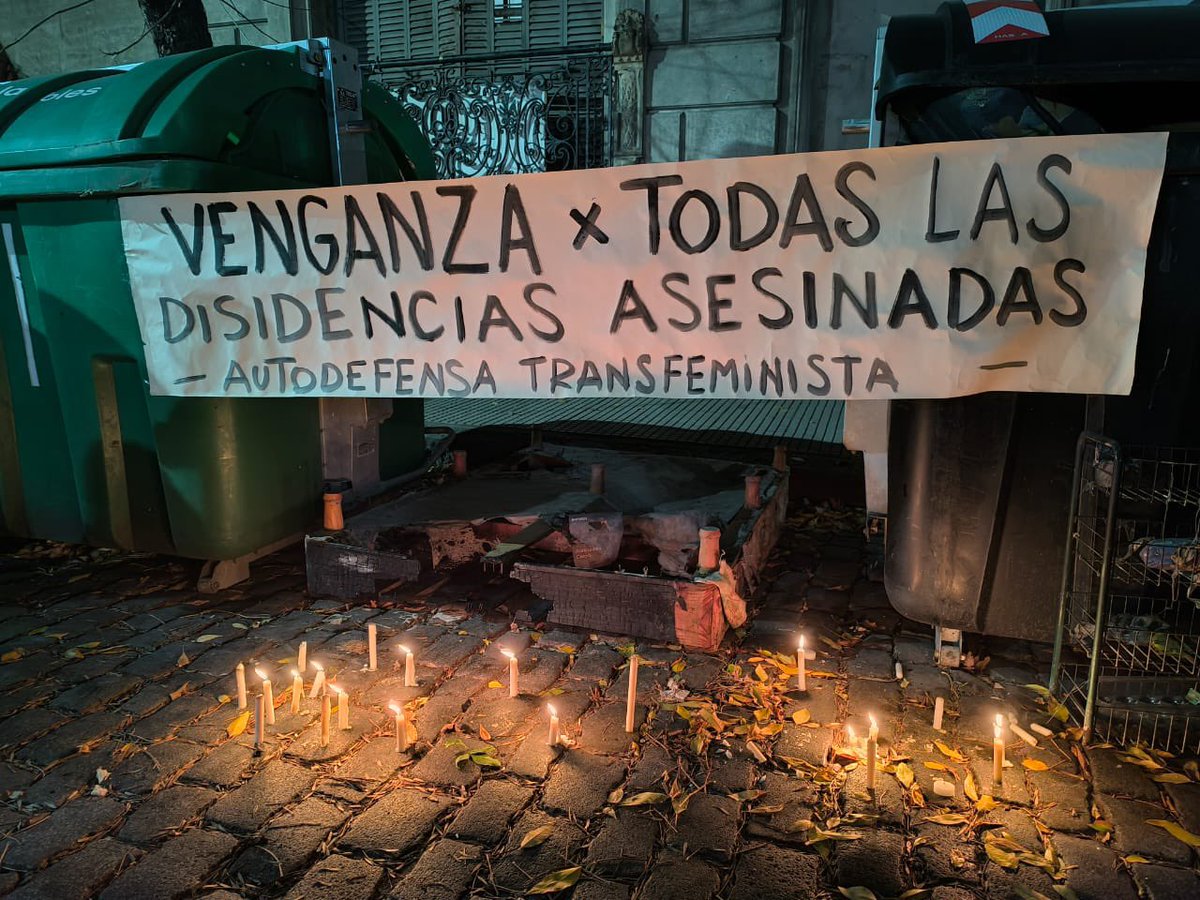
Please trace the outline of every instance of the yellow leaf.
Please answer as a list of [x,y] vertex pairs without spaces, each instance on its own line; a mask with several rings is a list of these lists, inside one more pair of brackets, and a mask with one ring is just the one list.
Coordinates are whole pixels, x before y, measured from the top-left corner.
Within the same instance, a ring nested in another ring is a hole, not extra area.
[[1048,770],[1049,766],[1040,760],[1032,758],[1026,758],[1022,760],[1022,765],[1027,769],[1031,771],[1044,771]]
[[980,798],[972,773],[968,771],[965,778],[964,785],[964,792],[969,799],[974,802],[978,802]]
[[543,843],[550,837],[554,830],[554,825],[546,825],[531,830],[524,835],[519,844],[519,849],[525,849],[538,846]]
[[952,761],[961,763],[966,761],[966,757],[958,751],[951,748],[941,741],[934,741],[935,745],[940,752],[946,757]]
[[1158,783],[1175,784],[1184,784],[1192,781],[1187,776],[1180,773],[1168,773],[1152,776],[1151,780]]
[[1194,848],[1200,848],[1200,837],[1188,831],[1177,824],[1166,820],[1157,819],[1153,820],[1146,820],[1146,824],[1158,827],[1165,830],[1178,840]]
[[624,788],[619,787],[611,791],[608,797],[608,802],[612,804],[616,804],[620,803],[624,796]]
[[625,807],[633,807],[658,804],[668,799],[667,795],[659,792],[641,792],[621,801],[619,805]]
[[676,674],[682,673],[686,667],[686,662],[683,658],[675,660],[671,667],[671,671]]
[[1124,861],[1129,864],[1147,864],[1151,862],[1151,860],[1145,857],[1136,854],[1132,854],[1124,857]]
[[190,688],[190,682],[186,682],[168,695],[173,702],[189,692]]
[[5,664],[14,662],[22,658],[24,654],[23,649],[16,649],[4,653],[0,658],[0,662]]
[[927,768],[936,771],[950,771],[949,767],[942,763],[934,761],[926,761],[922,764]]
[[989,859],[1001,867],[1014,870],[1018,868],[1019,862],[1017,854],[1005,850],[993,843],[989,842],[985,847]]
[[545,894],[554,893],[568,889],[578,882],[583,867],[576,866],[551,873],[540,880],[526,892],[530,894]]
[[217,701],[221,704],[226,704],[232,702],[232,698],[226,694],[220,694]]
[[975,807],[978,812],[985,813],[993,810],[997,808],[999,804],[995,801],[993,797],[989,795],[984,795],[975,803]]
[[219,634],[204,634],[195,639],[197,643],[204,643],[219,639]]
[[487,687],[491,689],[497,689],[502,688],[505,686],[499,681],[492,680],[488,683]]
[[756,789],[745,790],[728,795],[733,799],[740,801],[749,801],[758,799],[766,793],[765,791]]
[[239,714],[230,724],[227,728],[227,734],[231,737],[237,737],[245,732],[250,720],[250,711],[246,710]]
[[97,641],[93,641],[78,645],[80,649],[95,649],[101,646],[101,642]]
[[962,814],[952,813],[945,813],[932,816],[927,816],[923,821],[931,822],[935,824],[946,825],[960,825],[965,824],[969,821],[966,816]]
[[792,720],[797,725],[802,725],[810,721],[811,715],[808,709],[802,709],[792,713]]
[[181,652],[181,653],[177,660],[177,666],[182,667],[186,666],[190,664],[190,659],[185,652]]
[[913,784],[914,774],[912,768],[905,763],[899,763],[896,767],[895,775],[898,781],[906,788],[910,788]]

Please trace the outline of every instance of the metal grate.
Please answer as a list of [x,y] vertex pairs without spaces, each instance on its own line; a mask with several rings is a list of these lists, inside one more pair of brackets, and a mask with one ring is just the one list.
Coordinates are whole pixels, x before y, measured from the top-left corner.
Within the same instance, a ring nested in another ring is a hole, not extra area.
[[1084,729],[1119,743],[1142,743],[1166,749],[1197,750],[1200,743],[1200,449],[1123,447],[1110,438],[1084,433],[1077,447],[1070,530],[1063,566],[1062,596],[1051,684],[1081,719]]

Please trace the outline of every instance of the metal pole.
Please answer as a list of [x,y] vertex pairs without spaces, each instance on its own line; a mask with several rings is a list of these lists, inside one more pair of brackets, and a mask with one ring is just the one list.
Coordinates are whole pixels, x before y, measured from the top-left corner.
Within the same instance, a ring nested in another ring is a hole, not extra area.
[[1083,456],[1085,444],[1092,436],[1086,431],[1081,433],[1077,441],[1070,503],[1068,509],[1068,519],[1060,591],[1060,597],[1051,670],[1048,684],[1048,688],[1052,694],[1057,690],[1060,673],[1068,595],[1073,579],[1077,519]]
[[1121,484],[1121,468],[1122,460],[1120,446],[1114,441],[1104,439],[1113,451],[1113,475],[1107,510],[1103,555],[1101,566],[1092,653],[1089,666],[1088,690],[1083,723],[1083,736],[1085,741],[1090,737],[1095,707],[1095,697],[1099,674],[1100,654],[1103,639],[1113,536],[1115,528],[1115,512]]

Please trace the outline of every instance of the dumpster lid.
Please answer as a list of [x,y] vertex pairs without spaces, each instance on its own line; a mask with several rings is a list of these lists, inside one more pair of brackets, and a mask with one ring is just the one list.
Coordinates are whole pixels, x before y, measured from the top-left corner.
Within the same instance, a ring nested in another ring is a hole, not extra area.
[[957,2],[944,4],[933,14],[895,17],[889,22],[884,44],[876,112],[881,119],[887,106],[906,93],[932,89],[955,90],[998,85],[1024,86],[1085,85],[1142,82],[1200,82],[1200,6],[1148,7],[1098,7],[1045,12],[1050,34],[1048,38],[975,45],[967,6]]
[[[39,195],[61,193],[45,169],[88,170],[88,190],[94,192],[135,193],[145,190],[197,190],[213,187],[154,175],[130,180],[129,173],[171,160],[186,164],[183,169],[212,176],[212,164],[261,174],[253,186],[272,187],[329,184],[330,178],[328,135],[321,79],[304,66],[306,50],[296,44],[277,49],[225,46],[155,60],[131,67],[82,71],[0,84],[0,195],[31,194],[29,177],[36,168],[44,188],[31,191]],[[372,126],[367,142],[392,165],[380,169],[373,180],[395,180],[397,164],[404,179],[433,177],[433,166],[428,144],[396,100],[377,84],[368,83],[363,91],[364,116]],[[97,177],[96,166],[111,165],[115,178]]]

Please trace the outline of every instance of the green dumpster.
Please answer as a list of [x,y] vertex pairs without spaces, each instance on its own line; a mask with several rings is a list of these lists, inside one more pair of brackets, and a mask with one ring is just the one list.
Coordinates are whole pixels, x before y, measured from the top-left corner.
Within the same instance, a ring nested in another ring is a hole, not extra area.
[[[149,396],[141,339],[130,295],[116,197],[142,193],[299,188],[333,183],[324,85],[305,50],[222,47],[145,63],[129,70],[95,70],[0,84],[0,529],[18,535],[224,560],[247,557],[303,533],[319,517],[322,470],[320,418],[317,399],[187,399]],[[427,143],[395,98],[370,83],[362,96],[368,180],[381,183],[433,176],[433,162]],[[385,479],[416,466],[424,453],[422,404],[399,400],[380,430],[380,476]]]

